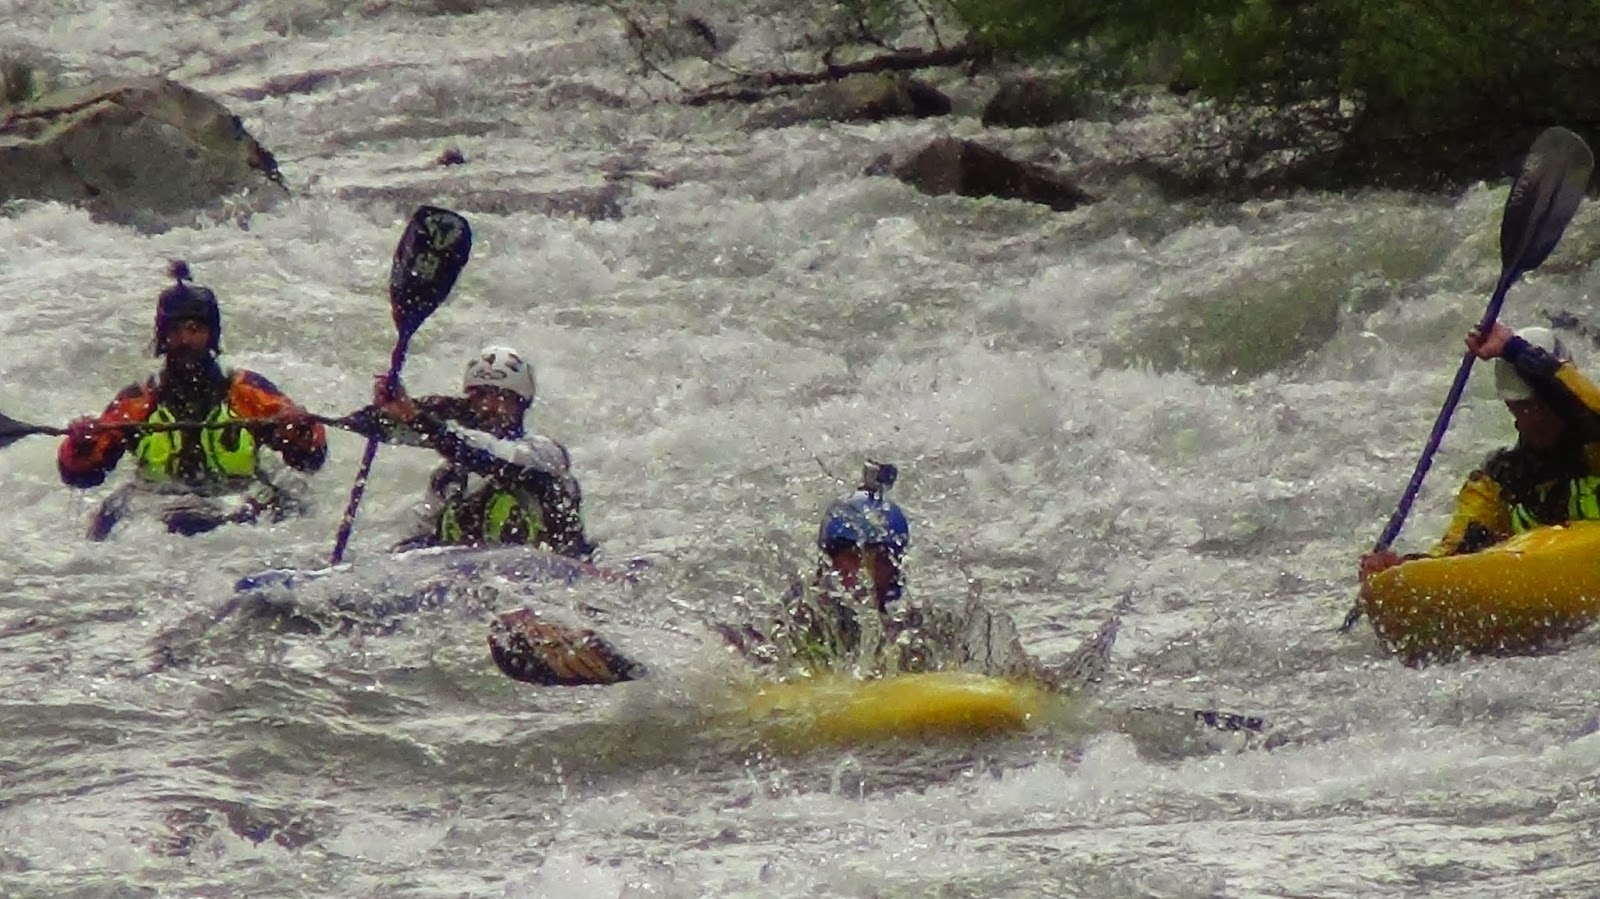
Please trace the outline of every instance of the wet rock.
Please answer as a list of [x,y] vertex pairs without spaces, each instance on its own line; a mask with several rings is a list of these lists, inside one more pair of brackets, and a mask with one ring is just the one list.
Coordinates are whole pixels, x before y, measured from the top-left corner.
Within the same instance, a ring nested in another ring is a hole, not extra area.
[[0,200],[27,199],[62,202],[87,208],[96,219],[131,225],[147,231],[160,231],[192,220],[198,211],[221,208],[226,199],[237,213],[240,199],[250,209],[261,209],[286,195],[274,156],[248,133],[239,118],[213,98],[165,78],[102,81],[78,88],[48,93],[9,109],[0,123]]
[[238,88],[230,92],[230,95],[254,102],[264,99],[311,93],[325,86],[336,84],[341,75],[351,72],[335,68],[324,68],[273,76],[259,86]]
[[1083,115],[1083,106],[1080,94],[1069,85],[1062,82],[1031,75],[1003,82],[983,108],[982,123],[987,127],[1042,127],[1075,119]]
[[869,177],[879,177],[893,174],[894,166],[893,154],[887,152],[878,155],[863,168],[862,175]]
[[1019,162],[973,141],[940,137],[894,170],[897,177],[929,195],[957,194],[973,197],[991,196],[1040,203],[1058,211],[1067,211],[1091,201],[1092,197],[1061,175],[1036,164]]
[[752,128],[773,128],[786,127],[810,121],[879,121],[890,118],[922,118],[949,114],[953,105],[949,97],[928,83],[907,76],[906,75],[856,75],[818,86],[804,93],[796,102],[756,113],[746,124]]
[[630,104],[628,98],[615,92],[589,83],[577,81],[556,83],[549,88],[543,98],[545,107],[551,109],[565,107],[589,105],[612,109],[627,108]]

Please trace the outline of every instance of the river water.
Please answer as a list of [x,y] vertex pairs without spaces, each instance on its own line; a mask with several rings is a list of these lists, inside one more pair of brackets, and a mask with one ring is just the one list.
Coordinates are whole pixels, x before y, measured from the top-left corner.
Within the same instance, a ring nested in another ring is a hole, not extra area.
[[[148,330],[166,259],[181,256],[222,299],[228,362],[262,371],[310,409],[337,414],[361,406],[394,341],[384,289],[390,253],[413,204],[427,200],[465,213],[478,240],[455,294],[416,335],[405,376],[414,392],[451,392],[466,358],[485,342],[517,345],[538,365],[537,427],[570,446],[590,528],[609,558],[654,560],[638,586],[582,585],[502,598],[603,629],[657,675],[622,687],[555,690],[510,683],[488,661],[483,611],[422,613],[391,635],[281,635],[227,620],[196,635],[180,663],[153,671],[151,652],[225,602],[239,574],[325,558],[361,453],[359,439],[339,432],[304,519],[180,540],[136,521],[101,545],[80,538],[101,491],[73,492],[56,481],[51,439],[28,438],[0,454],[6,502],[0,521],[0,893],[7,896],[844,897],[1579,895],[1599,891],[1600,765],[1593,638],[1538,658],[1474,660],[1410,671],[1384,655],[1369,632],[1334,633],[1354,590],[1354,565],[1396,503],[1496,274],[1502,182],[1447,200],[1394,194],[1314,195],[1236,205],[1171,204],[1134,182],[1101,185],[1101,201],[1067,214],[1013,202],[927,196],[863,169],[938,135],[981,137],[1046,162],[1103,158],[1146,140],[1183,140],[1189,120],[1163,113],[985,136],[970,109],[986,85],[951,79],[953,119],[744,129],[746,109],[658,103],[669,85],[641,79],[618,22],[605,8],[564,5],[251,4],[0,0],[12,46],[47,56],[73,77],[164,73],[221,97],[279,157],[295,197],[267,213],[144,235],[57,205],[25,205],[0,218],[0,412],[59,425],[151,370]],[[1130,597],[1097,714],[1006,740],[777,754],[704,716],[745,673],[700,624],[770,607],[809,565],[815,516],[867,455],[900,463],[898,497],[913,518],[912,591],[956,603],[973,587],[1016,617],[1031,652],[1059,660]],[[1459,477],[1513,432],[1479,372],[1398,546],[1420,549],[1443,527]],[[350,552],[374,563],[403,534],[433,461],[425,451],[387,447],[378,457]],[[1537,324],[1540,309],[1587,312],[1600,224],[1586,206],[1549,263],[1513,291],[1507,321]],[[1128,706],[1218,707],[1266,715],[1274,738],[1245,741],[1135,723]],[[540,212],[540,195],[603,185],[616,172],[620,216],[598,220]],[[782,29],[750,21],[732,58],[781,44]],[[705,79],[703,64],[683,59],[674,74]],[[450,145],[467,165],[431,164]]]

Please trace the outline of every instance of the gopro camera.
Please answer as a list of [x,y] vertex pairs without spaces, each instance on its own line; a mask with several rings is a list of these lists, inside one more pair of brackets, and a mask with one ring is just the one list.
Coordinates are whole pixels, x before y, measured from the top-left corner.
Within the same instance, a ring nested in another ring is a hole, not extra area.
[[896,465],[868,460],[863,467],[862,480],[862,488],[874,492],[886,491],[897,481],[898,471]]

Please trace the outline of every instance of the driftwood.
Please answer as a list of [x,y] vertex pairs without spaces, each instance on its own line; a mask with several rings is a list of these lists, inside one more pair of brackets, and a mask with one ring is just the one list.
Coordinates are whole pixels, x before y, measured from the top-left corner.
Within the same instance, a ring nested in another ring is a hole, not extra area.
[[731,102],[752,103],[765,99],[776,89],[833,82],[852,75],[904,71],[966,64],[979,59],[979,51],[965,44],[952,47],[944,47],[928,50],[909,48],[846,64],[828,64],[823,70],[810,72],[776,71],[752,73],[734,81],[707,87],[689,94],[680,101],[687,105],[700,106],[715,102]]

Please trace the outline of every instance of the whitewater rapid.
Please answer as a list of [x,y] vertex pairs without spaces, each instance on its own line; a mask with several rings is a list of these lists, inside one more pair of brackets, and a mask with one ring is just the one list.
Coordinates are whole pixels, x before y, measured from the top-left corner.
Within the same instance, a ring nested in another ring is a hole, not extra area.
[[[269,212],[146,236],[58,205],[17,204],[0,217],[0,412],[51,425],[94,411],[153,367],[148,336],[167,258],[181,258],[221,297],[227,362],[261,371],[309,409],[338,415],[363,405],[394,341],[384,290],[391,250],[418,195],[469,217],[477,243],[455,293],[414,339],[404,378],[414,393],[454,391],[465,360],[485,342],[516,345],[536,362],[540,392],[532,423],[570,446],[591,532],[612,559],[654,559],[638,588],[589,585],[507,598],[606,629],[664,676],[605,690],[540,690],[504,680],[488,661],[481,615],[434,613],[384,637],[278,635],[225,624],[201,636],[189,663],[148,674],[152,645],[226,601],[239,574],[326,557],[362,446],[338,433],[304,519],[180,540],[137,522],[103,545],[80,539],[100,492],[76,493],[56,481],[52,440],[30,437],[0,453],[1,551],[0,894],[22,896],[923,896],[1578,895],[1597,888],[1587,837],[1598,819],[1592,637],[1551,655],[1407,670],[1383,656],[1369,632],[1337,637],[1356,563],[1397,501],[1495,276],[1502,183],[1447,200],[1373,192],[1223,205],[1173,204],[1132,182],[1069,214],[1006,201],[924,196],[866,166],[940,134],[986,139],[1058,160],[1139,139],[1163,121],[1076,122],[1041,131],[986,134],[967,110],[986,84],[945,75],[956,118],[744,130],[744,109],[659,103],[669,86],[641,79],[617,21],[601,6],[224,3],[9,2],[10,41],[80,77],[163,73],[219,96],[277,156],[295,196]],[[696,716],[739,671],[699,622],[769,608],[809,566],[816,516],[868,455],[901,465],[897,496],[913,519],[910,589],[955,603],[974,587],[1016,616],[1029,649],[1047,660],[1068,653],[1127,594],[1133,602],[1101,693],[1113,703],[1233,708],[1263,714],[1287,740],[1274,748],[1177,739],[1088,724],[987,743],[772,755],[700,730]],[[1484,382],[1475,379],[1399,545],[1421,549],[1442,529],[1459,478],[1512,429]],[[420,450],[384,447],[360,510],[351,558],[374,561],[405,532],[434,460]],[[1549,264],[1514,290],[1505,319],[1532,325],[1543,308],[1588,312],[1597,219],[1586,205]],[[518,210],[516,198],[603,185],[607,166],[629,172],[618,218],[595,220]],[[781,42],[782,29],[749,27],[741,54]],[[303,92],[261,90],[313,71]],[[450,146],[466,166],[431,165]]]

